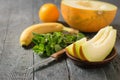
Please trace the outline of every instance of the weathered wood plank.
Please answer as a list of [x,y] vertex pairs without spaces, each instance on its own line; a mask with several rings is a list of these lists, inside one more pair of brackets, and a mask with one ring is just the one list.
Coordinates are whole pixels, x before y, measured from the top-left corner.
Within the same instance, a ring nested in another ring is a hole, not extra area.
[[[4,2],[4,0],[0,0],[0,4],[3,4],[3,5],[0,5],[0,55],[1,54],[4,46],[4,42],[6,37],[6,32],[7,32],[7,29],[8,27],[7,27],[8,26],[8,23],[7,22],[9,21],[9,16],[10,16],[9,7],[7,6],[8,5],[8,1],[6,1],[6,3]],[[5,16],[7,16],[5,17]],[[6,4],[6,5],[5,5]],[[0,59],[1,59],[1,58]]]
[[[33,54],[31,50],[26,50],[22,48],[19,44],[19,37],[21,33],[25,28],[33,23],[33,9],[32,0],[8,0],[8,4],[5,3],[7,2],[3,0],[3,3],[0,3],[0,5],[4,5],[8,6],[8,12],[5,14],[10,14],[7,16],[3,15],[3,19],[8,17],[9,20],[3,23],[6,24],[7,24],[7,30],[4,44],[4,48],[1,54],[0,69],[0,80],[28,80],[26,79],[31,80],[29,79],[33,80],[33,74],[29,74],[31,73],[29,72],[24,71],[27,67],[32,65],[33,63]],[[1,40],[3,38],[1,37],[0,37]]]
[[[7,21],[8,22],[9,22],[9,18],[10,14],[9,9],[9,4],[8,0],[6,0],[6,2],[3,1],[5,0],[0,0],[0,67],[3,66],[1,64],[1,60],[3,52],[4,45],[6,37],[8,25]],[[0,68],[0,80],[6,80],[9,78],[5,77],[6,75],[2,69]]]
[[[56,62],[55,62],[50,65],[49,65],[46,67],[41,68],[37,71],[35,71],[35,73],[34,80],[69,80],[68,75],[68,73],[65,59],[62,58],[63,60]],[[51,0],[34,0],[34,20],[35,22],[33,23],[39,23],[39,21],[40,21],[38,17],[38,13],[40,6],[44,4],[45,3],[52,3],[59,4],[60,1],[58,0],[59,1]],[[44,60],[37,55],[34,55],[34,59],[35,59],[34,63],[38,62],[39,61]],[[57,6],[59,6],[58,4]]]
[[103,70],[101,69],[103,68],[82,68],[75,65],[74,64],[70,59],[67,59],[67,62],[70,74],[70,80],[107,80],[106,76]]
[[[22,48],[19,44],[19,37],[24,28],[34,23],[40,23],[38,15],[39,8],[42,4],[50,2],[53,3],[55,3],[58,7],[60,11],[60,4],[61,0],[0,0],[0,44],[0,80],[119,80],[120,70],[120,44],[120,25],[119,21],[120,17],[120,9],[118,11],[117,16],[114,20],[112,24],[118,31],[117,41],[115,46],[117,50],[118,55],[117,56],[109,65],[107,65],[104,67],[96,69],[84,69],[76,66],[68,59],[66,60],[62,58],[58,62],[54,62],[49,65],[45,67],[43,67],[36,71],[32,73],[30,73],[31,71],[26,72],[25,69],[38,61],[43,60],[42,58],[41,58],[37,55],[33,55],[32,50],[26,50]],[[116,4],[119,8],[120,8],[119,4],[120,6],[119,0],[103,0],[109,2]],[[64,21],[61,15],[59,21]],[[87,34],[88,37],[92,35],[94,35],[94,33],[92,34]]]
[[[34,79],[37,80],[69,80],[68,74],[69,76],[69,74],[67,70],[65,59],[61,58],[61,60],[56,62],[54,62],[50,64],[47,66],[39,68],[36,72],[35,70],[35,74]],[[36,55],[35,58],[35,62],[37,62],[42,60],[44,59],[40,59],[40,57]]]

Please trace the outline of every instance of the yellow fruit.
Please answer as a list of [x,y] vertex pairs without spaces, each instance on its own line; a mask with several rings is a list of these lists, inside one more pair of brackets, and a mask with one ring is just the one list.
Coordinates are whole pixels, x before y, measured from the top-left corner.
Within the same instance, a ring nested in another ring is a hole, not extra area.
[[87,41],[87,38],[83,38],[71,44],[65,48],[66,52],[72,56],[81,60],[92,62],[95,62],[102,61],[109,55],[112,50],[114,46],[116,41],[117,32],[116,28],[115,30],[112,26],[108,26],[104,28],[103,28],[100,30],[99,31],[92,39]]
[[41,21],[46,22],[53,22],[58,21],[59,15],[59,11],[56,5],[52,3],[47,3],[43,5],[40,7],[39,13],[39,17]]
[[70,0],[72,1],[68,0],[62,0],[61,5],[61,9],[62,15],[65,21],[72,27],[78,29],[83,32],[96,32],[100,30],[102,28],[110,24],[111,24],[111,23],[113,20],[116,14],[117,8],[115,5],[108,3],[100,1],[94,0]]
[[42,24],[38,24],[32,25],[24,30],[21,35],[20,38],[20,42],[21,46],[27,46],[31,43],[33,36],[32,32],[33,34],[33,32],[36,33],[40,34],[45,33],[51,32],[55,32],[64,30],[69,32],[72,33],[78,33],[78,31],[74,29],[66,27],[63,25],[59,23],[40,23]]
[[84,44],[87,40],[87,38],[83,38],[79,40],[72,44],[71,44],[65,48],[66,52],[72,56],[79,59],[84,60],[86,60],[82,52],[82,44]]
[[110,32],[111,29],[112,31],[113,27],[109,27],[111,26],[105,28],[104,27],[105,31],[99,39],[99,40],[93,43],[96,45],[100,45],[107,37]]
[[87,40],[87,38],[83,38],[79,40],[74,43],[75,50],[75,54],[76,53],[78,58],[82,60],[86,60],[82,52],[82,44],[84,44]]
[[[104,36],[100,36],[102,37],[98,40],[97,46],[96,43],[92,42],[94,43],[86,42],[82,45],[82,51],[85,58],[87,60],[91,62],[95,62],[102,61],[109,55],[113,48],[115,44],[116,40],[116,36],[117,32],[116,29],[114,29],[110,27],[106,28],[108,32],[109,33],[104,32],[107,33],[102,35]],[[100,41],[103,40],[102,42]]]

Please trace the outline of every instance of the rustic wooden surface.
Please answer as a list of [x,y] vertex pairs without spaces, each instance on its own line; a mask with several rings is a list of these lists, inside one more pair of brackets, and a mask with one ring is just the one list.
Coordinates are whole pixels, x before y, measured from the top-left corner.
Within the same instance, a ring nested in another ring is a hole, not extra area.
[[[69,59],[65,57],[60,60],[40,69],[36,71],[33,70],[35,69],[29,71],[25,71],[26,68],[32,65],[38,61],[43,59],[33,53],[31,49],[26,50],[19,45],[19,37],[22,31],[27,27],[33,24],[38,23],[40,22],[38,18],[38,12],[39,8],[42,4],[50,2],[53,3],[55,3],[58,7],[60,11],[60,4],[61,0],[0,0],[0,80],[120,80],[120,4],[119,0],[103,0],[117,5],[119,10],[118,11],[116,17],[111,25],[113,25],[118,31],[117,37],[117,41],[115,46],[117,50],[117,57],[109,64],[104,67],[91,69],[85,69],[74,65]],[[59,21],[64,21],[61,15]],[[91,36],[92,34],[93,33],[89,33],[88,36]]]

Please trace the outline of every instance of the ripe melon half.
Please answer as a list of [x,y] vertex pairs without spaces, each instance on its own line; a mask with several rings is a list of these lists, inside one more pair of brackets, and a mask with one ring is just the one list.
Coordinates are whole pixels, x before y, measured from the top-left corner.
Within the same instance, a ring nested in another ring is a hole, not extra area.
[[92,0],[62,0],[61,5],[61,12],[64,19],[71,27],[78,29],[83,32],[96,32],[98,31],[102,28],[110,24],[112,24],[110,23],[114,20],[117,10],[117,6],[114,5],[109,3],[100,1]]

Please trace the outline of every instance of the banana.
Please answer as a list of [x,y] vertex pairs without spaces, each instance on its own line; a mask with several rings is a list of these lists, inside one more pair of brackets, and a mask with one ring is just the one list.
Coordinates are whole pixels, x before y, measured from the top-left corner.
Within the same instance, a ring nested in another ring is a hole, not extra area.
[[60,23],[40,23],[38,24],[32,25],[29,27],[28,27],[21,33],[20,38],[20,45],[23,46],[27,46],[31,43],[33,36],[32,32],[33,33],[34,32],[40,34],[51,32],[55,32],[64,30],[72,33],[77,33],[80,31],[70,28],[66,27]]

